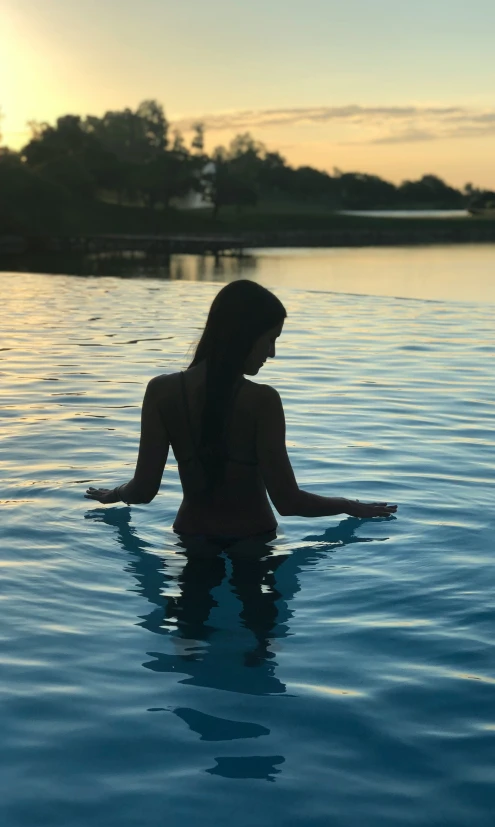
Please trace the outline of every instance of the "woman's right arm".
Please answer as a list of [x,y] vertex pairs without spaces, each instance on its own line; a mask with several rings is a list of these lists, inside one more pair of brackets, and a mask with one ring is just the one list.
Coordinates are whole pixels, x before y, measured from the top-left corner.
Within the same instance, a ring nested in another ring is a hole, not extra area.
[[306,517],[316,517],[346,514],[356,517],[367,517],[388,516],[396,511],[397,506],[384,503],[363,503],[340,497],[324,497],[300,489],[298,485],[287,453],[285,419],[282,403],[278,392],[269,385],[259,385],[259,403],[257,407],[257,455],[262,476],[268,493],[277,511],[283,516],[295,515]]

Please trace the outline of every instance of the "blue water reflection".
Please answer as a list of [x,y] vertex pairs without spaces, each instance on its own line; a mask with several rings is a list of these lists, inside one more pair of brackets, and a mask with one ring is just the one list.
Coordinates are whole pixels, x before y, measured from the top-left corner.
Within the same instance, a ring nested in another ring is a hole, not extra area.
[[[290,635],[291,601],[300,589],[299,574],[333,551],[353,543],[383,542],[386,538],[356,536],[356,529],[367,521],[349,518],[317,535],[309,535],[301,540],[302,546],[283,552],[283,544],[252,539],[239,542],[224,549],[212,543],[200,542],[186,546],[183,540],[177,540],[172,555],[157,555],[133,526],[130,507],[93,508],[84,515],[86,519],[106,524],[116,530],[116,542],[130,557],[125,569],[135,578],[138,593],[156,608],[139,618],[139,625],[155,634],[170,636],[177,644],[175,653],[146,652],[152,659],[142,665],[155,672],[185,674],[180,683],[223,690],[236,693],[263,696],[287,693],[287,686],[276,675],[277,661],[271,643]],[[269,729],[254,723],[224,719],[189,708],[154,708],[148,710],[173,712],[204,740],[223,741],[260,737],[271,734]],[[208,769],[209,773],[235,778],[263,778],[270,780],[282,770],[273,768],[284,762],[283,756],[249,756],[249,758],[218,758],[216,767]],[[249,639],[235,635],[236,613],[242,626],[251,633]],[[218,609],[216,623],[210,620],[214,609]],[[178,554],[182,564],[178,569],[176,560]],[[394,521],[393,516],[380,522]],[[228,653],[225,645],[227,635]]]
[[[83,493],[88,484],[127,480],[135,465],[143,390],[151,375],[183,369],[218,284],[163,280],[2,275],[0,286],[5,335],[0,347],[2,411],[1,584],[1,827],[134,827],[235,824],[239,827],[399,827],[492,827],[494,808],[494,595],[495,377],[493,308],[486,290],[482,304],[472,304],[476,285],[494,285],[491,247],[486,249],[346,251],[263,257],[256,274],[270,285],[289,276],[308,287],[318,275],[322,291],[280,289],[290,315],[278,355],[261,379],[279,389],[286,409],[288,449],[300,485],[317,493],[400,501],[400,518],[387,524],[290,517],[281,519],[280,536],[247,565],[238,548],[203,559],[184,549],[170,528],[183,494],[173,458],[167,465],[160,494],[150,506],[89,511]],[[377,298],[376,270],[398,293],[419,275],[425,288],[463,284],[471,304]],[[324,292],[324,287],[352,291],[360,282],[364,296]]]

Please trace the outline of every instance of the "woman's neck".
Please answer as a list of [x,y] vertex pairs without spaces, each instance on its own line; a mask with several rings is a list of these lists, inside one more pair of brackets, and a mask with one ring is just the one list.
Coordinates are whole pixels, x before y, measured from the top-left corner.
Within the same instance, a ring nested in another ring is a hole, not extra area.
[[[206,359],[203,359],[195,365],[187,369],[189,373],[190,372],[196,376],[200,380],[205,379],[207,366]],[[235,385],[244,379],[244,374],[240,372],[235,378],[234,385]]]

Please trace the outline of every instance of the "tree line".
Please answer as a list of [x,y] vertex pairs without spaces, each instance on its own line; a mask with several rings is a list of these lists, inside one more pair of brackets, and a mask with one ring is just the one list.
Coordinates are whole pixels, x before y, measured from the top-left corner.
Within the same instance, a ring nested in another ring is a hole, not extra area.
[[377,176],[335,169],[332,174],[308,166],[292,167],[277,151],[270,151],[248,133],[236,136],[227,148],[218,146],[210,155],[205,150],[203,123],[196,123],[189,146],[179,131],[171,129],[161,104],[154,100],[145,100],[135,109],[108,111],[102,117],[69,115],[58,118],[55,124],[30,122],[31,138],[19,152],[0,148],[0,205],[5,226],[9,202],[14,203],[41,195],[61,204],[77,201],[113,200],[122,205],[140,205],[157,210],[167,210],[192,193],[199,193],[216,216],[227,206],[245,208],[268,202],[275,203],[288,202],[331,210],[442,208],[449,209],[462,208],[478,191],[468,183],[463,191],[453,188],[435,175],[428,174],[417,180],[405,180],[398,186]]

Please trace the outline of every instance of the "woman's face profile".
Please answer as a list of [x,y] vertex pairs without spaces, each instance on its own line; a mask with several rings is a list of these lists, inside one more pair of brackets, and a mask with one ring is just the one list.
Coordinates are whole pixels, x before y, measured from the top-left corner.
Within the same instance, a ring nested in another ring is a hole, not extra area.
[[275,358],[275,342],[282,332],[283,322],[271,328],[263,334],[256,340],[250,353],[246,360],[244,368],[244,373],[250,375],[256,375],[263,365],[267,358]]

